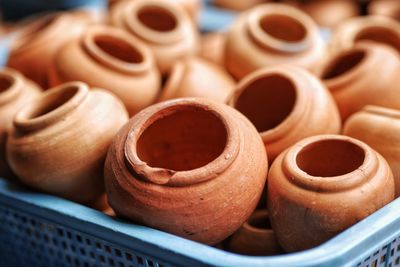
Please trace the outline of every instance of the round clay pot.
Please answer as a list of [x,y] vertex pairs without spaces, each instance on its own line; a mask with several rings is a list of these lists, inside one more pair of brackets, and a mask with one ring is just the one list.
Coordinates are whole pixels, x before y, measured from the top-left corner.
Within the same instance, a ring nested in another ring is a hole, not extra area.
[[39,96],[41,88],[33,82],[27,79],[19,73],[11,69],[0,69],[0,177],[12,178],[14,176],[8,165],[6,157],[6,144],[9,132],[12,128],[12,121],[16,112],[28,102]]
[[188,97],[202,97],[211,99],[220,102],[225,103],[232,93],[235,87],[235,81],[219,66],[200,58],[192,58],[182,60],[175,63],[167,80],[160,97],[159,101],[162,101],[170,99]]
[[283,253],[281,248],[277,241],[274,233],[271,227],[268,216],[268,210],[256,210],[246,222],[242,226],[230,239],[228,245],[228,250],[237,253],[247,255],[257,256],[270,255],[275,255]]
[[122,103],[114,95],[102,90],[89,90],[88,86],[80,82],[71,82],[52,89],[43,94],[39,99],[32,101],[17,113],[13,120],[14,128],[10,134],[7,145],[7,155],[10,166],[23,183],[37,189],[81,203],[92,203],[104,193],[103,172],[104,162],[108,148],[114,136],[120,128],[128,119],[128,115]]
[[198,98],[184,98],[163,102],[146,108],[127,123],[115,138],[107,156],[105,168],[105,183],[110,205],[117,214],[142,224],[200,242],[213,245],[220,242],[230,235],[244,223],[254,210],[260,197],[266,181],[268,162],[262,142],[256,130],[247,119],[238,112],[227,106],[210,100]]
[[400,108],[400,79],[399,75],[400,71],[400,59],[395,50],[390,47],[371,42],[367,43],[365,42],[356,45],[351,49],[338,54],[328,61],[321,69],[320,77],[331,92],[339,108],[343,121],[353,113],[358,111],[366,105],[376,105],[394,108]]
[[306,137],[319,134],[339,133],[341,128],[341,122],[338,110],[333,99],[323,84],[314,76],[305,70],[298,67],[286,65],[276,67],[261,69],[247,76],[239,83],[235,92],[229,101],[229,104],[238,110],[248,118],[255,126],[259,132],[263,140],[270,162],[274,160],[277,155],[298,141]]
[[393,175],[388,164],[384,158],[363,142],[349,137],[337,135],[322,135],[310,137],[299,142],[281,154],[272,165],[268,177],[268,209],[273,229],[280,244],[287,252],[292,252],[312,248],[322,243],[368,216],[394,199],[395,191]]
[[48,88],[47,73],[53,66],[54,57],[61,46],[70,40],[78,37],[86,27],[88,23],[88,19],[83,19],[79,16],[71,14],[56,13],[41,17],[38,19],[34,20],[19,31],[16,39],[12,44],[8,62],[8,66],[20,71],[27,77],[33,80],[46,89]]
[[233,0],[235,1],[229,0],[212,0],[213,4],[214,4],[225,9],[229,9],[238,11],[242,11],[261,4],[271,2],[274,0],[251,0],[241,1]]
[[212,32],[214,33],[209,33],[202,36],[201,39],[201,49],[199,55],[199,56],[212,62],[218,65],[225,67],[224,64],[225,46],[226,38],[226,34],[222,32]]
[[400,23],[393,19],[387,17],[377,16],[366,16],[349,19],[340,24],[334,31],[330,44],[331,53],[336,53],[353,47],[357,43],[363,41],[373,41],[391,46],[400,52]]
[[157,64],[162,74],[168,73],[173,64],[176,60],[185,58],[196,54],[198,49],[198,33],[189,17],[183,9],[183,8],[176,4],[165,0],[137,0],[133,1],[123,1],[117,4],[111,9],[110,16],[110,22],[115,26],[125,29],[131,34],[139,38],[147,44],[154,52]]
[[383,16],[390,17],[398,21],[400,21],[400,2],[397,0],[374,0],[369,4],[368,9],[368,13],[374,15],[379,15]]
[[94,26],[87,29],[80,38],[73,40],[62,47],[56,56],[54,62],[54,68],[49,71],[49,80],[52,86],[56,85],[69,81],[82,81],[88,84],[92,87],[98,87],[109,91],[113,93],[121,99],[125,105],[130,115],[134,114],[145,107],[155,102],[158,95],[161,82],[160,74],[155,64],[153,55],[151,51],[144,43],[120,29],[108,26]]
[[313,70],[318,66],[325,55],[325,45],[320,34],[317,26],[308,15],[297,9],[283,4],[264,4],[249,10],[241,14],[231,28],[227,35],[225,51],[225,64],[227,69],[236,79],[240,79],[246,75],[260,68],[284,63],[288,63]]
[[398,110],[375,106],[366,106],[365,108],[351,116],[346,122],[344,126],[343,134],[356,138],[366,143],[382,155],[388,162],[394,174],[396,189],[396,197],[400,197],[400,111]]

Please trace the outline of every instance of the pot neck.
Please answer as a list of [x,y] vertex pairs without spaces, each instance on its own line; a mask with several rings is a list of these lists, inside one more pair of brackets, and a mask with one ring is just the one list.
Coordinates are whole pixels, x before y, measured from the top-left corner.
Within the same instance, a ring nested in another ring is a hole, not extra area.
[[17,72],[10,69],[4,69],[0,71],[0,106],[6,105],[12,102],[21,92],[23,90],[24,80],[23,76]]

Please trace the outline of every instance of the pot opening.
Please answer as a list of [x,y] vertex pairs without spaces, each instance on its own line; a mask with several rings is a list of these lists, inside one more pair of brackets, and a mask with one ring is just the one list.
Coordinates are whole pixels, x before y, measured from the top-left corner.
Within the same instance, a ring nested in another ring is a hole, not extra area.
[[94,41],[95,45],[108,55],[120,61],[133,64],[137,64],[143,62],[143,56],[136,48],[126,41],[120,38],[114,36],[106,35],[99,35],[94,37]]
[[140,22],[147,27],[155,31],[162,32],[166,32],[173,31],[177,26],[177,20],[173,13],[165,8],[158,6],[146,6],[139,10],[137,15]]
[[389,45],[396,49],[396,50],[400,52],[400,38],[398,33],[389,28],[376,26],[371,26],[373,27],[369,27],[362,30],[356,35],[355,40],[356,42],[361,41],[372,41]]
[[6,74],[2,73],[0,73],[0,93],[6,92],[6,91],[12,87],[14,83],[14,79],[10,76]]
[[361,63],[364,58],[366,57],[366,53],[363,51],[356,50],[358,51],[352,51],[352,52],[341,55],[338,57],[330,64],[328,66],[324,71],[321,79],[326,79],[324,80],[335,78],[346,73],[357,66],[357,65]]
[[281,40],[285,42],[298,42],[303,40],[307,36],[307,31],[304,25],[297,20],[289,16],[285,15],[267,15],[262,17],[260,21],[260,25],[264,32],[273,37],[277,39]]
[[260,216],[251,216],[249,220],[248,219],[248,224],[253,227],[259,229],[263,229],[267,230],[272,229],[267,213],[263,214],[258,215]]
[[213,161],[222,154],[227,144],[227,131],[223,122],[215,115],[211,112],[198,107],[183,106],[171,114],[164,116],[160,115],[155,121],[144,130],[137,142],[137,151],[139,158],[150,166],[156,168],[162,168],[177,171],[186,171],[202,167]]
[[252,122],[259,132],[264,132],[276,127],[286,119],[292,111],[295,105],[296,99],[296,92],[295,85],[286,77],[279,74],[274,74],[257,79],[245,87],[237,99],[234,107],[243,114]]
[[356,170],[363,164],[365,158],[365,154],[363,149],[355,144],[344,140],[323,140],[310,144],[302,149],[296,157],[296,162],[299,168],[311,176],[326,177],[340,176]]

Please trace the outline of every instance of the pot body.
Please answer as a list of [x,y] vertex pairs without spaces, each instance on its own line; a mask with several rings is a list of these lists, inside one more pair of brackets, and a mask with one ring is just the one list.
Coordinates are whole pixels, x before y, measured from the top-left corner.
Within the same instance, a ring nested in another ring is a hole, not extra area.
[[199,55],[199,56],[212,62],[223,67],[224,67],[225,44],[226,40],[226,34],[222,32],[212,32],[214,33],[209,33],[202,36],[201,39],[201,49]]
[[238,112],[225,105],[205,99],[185,98],[164,102],[148,107],[129,121],[114,140],[107,156],[105,168],[105,183],[110,205],[117,214],[142,224],[206,244],[217,244],[234,232],[244,223],[254,210],[265,185],[268,163],[262,142],[257,132],[248,120]]
[[114,96],[103,90],[89,90],[87,86],[80,82],[65,84],[50,90],[36,100],[31,102],[17,113],[14,119],[14,127],[7,142],[7,155],[10,166],[23,183],[37,189],[82,203],[92,203],[104,192],[103,175],[103,168],[107,150],[114,136],[119,129],[128,119],[127,113],[121,102]]

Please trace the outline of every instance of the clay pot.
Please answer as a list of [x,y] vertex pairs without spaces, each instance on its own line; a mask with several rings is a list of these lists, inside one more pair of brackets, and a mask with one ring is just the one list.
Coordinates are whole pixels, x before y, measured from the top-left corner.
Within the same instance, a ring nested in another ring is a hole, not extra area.
[[7,155],[10,166],[24,184],[80,203],[92,203],[101,196],[104,191],[103,176],[103,165],[109,145],[121,126],[128,120],[128,115],[122,103],[114,96],[103,90],[89,90],[88,86],[80,82],[71,82],[52,89],[43,94],[38,100],[32,101],[17,113],[14,119],[14,128],[7,142]]
[[9,178],[13,177],[12,172],[8,165],[6,157],[6,144],[9,132],[12,127],[12,121],[15,114],[23,105],[32,100],[40,94],[41,89],[36,84],[22,76],[20,73],[10,69],[1,69],[0,72],[0,177],[5,177]]
[[163,0],[137,0],[133,1],[123,1],[112,7],[110,14],[110,22],[115,26],[125,29],[131,34],[143,40],[154,52],[157,64],[162,74],[168,73],[173,64],[176,60],[185,58],[196,54],[198,49],[198,33],[186,12],[178,4]]
[[394,174],[396,189],[396,197],[400,197],[400,111],[376,106],[366,106],[365,108],[351,116],[345,123],[343,132],[344,134],[358,139],[366,143],[382,155],[388,162]]
[[372,42],[368,43],[364,42],[356,45],[352,49],[343,52],[337,55],[327,62],[321,69],[320,77],[331,92],[339,108],[343,121],[353,113],[358,111],[366,105],[376,105],[394,108],[400,108],[400,79],[399,75],[400,71],[400,59],[395,50],[388,46],[380,45]]
[[389,17],[390,17],[398,21],[400,21],[400,2],[397,0],[374,0],[369,4],[368,8],[368,12],[369,14],[378,15]]
[[225,54],[225,64],[227,69],[236,79],[240,79],[246,75],[260,68],[284,63],[288,63],[306,68],[312,70],[317,67],[325,55],[325,46],[320,34],[317,26],[308,15],[297,9],[283,4],[265,4],[256,7],[241,14],[231,28],[227,35]]
[[88,20],[72,14],[57,13],[44,16],[32,22],[25,26],[19,31],[18,36],[12,45],[8,61],[8,66],[20,71],[27,77],[36,82],[44,88],[48,88],[47,75],[48,70],[53,67],[52,63],[55,55],[59,48],[68,41],[78,37],[83,31],[88,24]]
[[359,17],[347,20],[338,26],[334,32],[330,44],[331,53],[336,53],[353,47],[357,43],[363,41],[373,41],[391,46],[400,52],[400,23],[391,18],[379,16],[366,16],[362,17]]
[[275,236],[270,224],[267,210],[256,210],[251,216],[234,235],[230,238],[228,246],[228,250],[240,254],[257,256],[281,254],[283,252],[278,243]]
[[280,244],[288,252],[309,249],[322,243],[366,217],[393,200],[395,192],[393,175],[386,160],[366,144],[360,141],[349,137],[337,135],[323,135],[310,137],[299,142],[281,154],[272,165],[268,178],[268,209],[273,229]]
[[265,184],[268,167],[268,161],[260,138],[256,130],[244,116],[227,106],[210,100],[197,98],[184,98],[164,102],[151,106],[139,113],[126,124],[114,140],[107,156],[105,168],[105,183],[110,205],[117,215],[126,217],[139,223],[200,242],[213,245],[220,242],[230,235],[244,223],[254,210],[260,197]]
[[167,80],[159,100],[160,101],[177,98],[188,97],[202,97],[211,99],[220,102],[225,103],[232,93],[235,87],[235,81],[219,66],[200,58],[193,58],[195,57],[180,61],[175,63]]
[[274,0],[251,0],[241,1],[233,0],[235,1],[229,0],[212,0],[213,4],[215,4],[215,5],[223,8],[228,9],[239,11],[242,11],[261,4],[271,2]]
[[214,33],[209,33],[202,36],[201,39],[201,49],[199,55],[199,56],[216,64],[225,67],[224,65],[225,45],[226,37],[225,33],[221,32],[212,32]]
[[58,85],[67,81],[82,81],[88,84],[92,87],[100,87],[113,93],[121,99],[125,105],[130,115],[134,114],[145,107],[155,102],[158,94],[161,81],[161,77],[155,65],[153,54],[149,48],[139,40],[120,29],[108,26],[94,26],[87,29],[83,34],[81,38],[73,40],[61,48],[54,61],[54,68],[50,70],[49,76],[49,80],[52,86]]
[[261,69],[247,76],[239,83],[235,92],[231,99],[229,100],[229,104],[238,110],[248,118],[255,126],[259,132],[263,140],[270,162],[274,160],[277,155],[298,141],[306,137],[319,134],[339,133],[341,126],[340,116],[333,99],[325,87],[318,79],[308,72],[298,67],[286,65],[272,68]]

